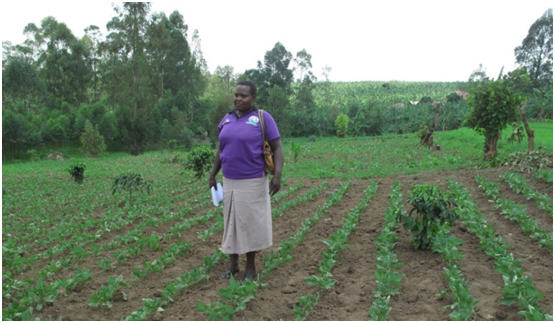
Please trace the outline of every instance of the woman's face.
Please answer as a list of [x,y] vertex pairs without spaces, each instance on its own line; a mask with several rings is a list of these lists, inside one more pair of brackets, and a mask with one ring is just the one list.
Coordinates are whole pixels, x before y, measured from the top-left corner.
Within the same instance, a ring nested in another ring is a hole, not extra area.
[[255,99],[250,93],[250,87],[246,85],[238,85],[235,92],[234,99],[234,104],[237,110],[241,112],[245,112],[251,109]]

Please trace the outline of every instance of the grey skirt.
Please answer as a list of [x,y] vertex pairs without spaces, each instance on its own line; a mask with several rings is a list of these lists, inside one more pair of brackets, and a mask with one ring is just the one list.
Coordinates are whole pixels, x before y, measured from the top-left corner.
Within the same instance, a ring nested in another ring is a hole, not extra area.
[[223,198],[224,220],[224,228],[221,251],[226,254],[243,254],[249,252],[261,250],[272,246],[272,222],[268,175],[260,178],[236,180],[224,178],[223,181],[224,200]]

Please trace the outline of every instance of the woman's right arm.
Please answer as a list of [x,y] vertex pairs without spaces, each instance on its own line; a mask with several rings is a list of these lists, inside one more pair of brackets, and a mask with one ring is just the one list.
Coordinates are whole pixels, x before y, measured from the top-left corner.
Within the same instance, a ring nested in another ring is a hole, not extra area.
[[217,189],[216,183],[216,176],[220,170],[221,168],[221,164],[219,148],[216,152],[216,154],[213,166],[209,176],[209,188],[214,187]]

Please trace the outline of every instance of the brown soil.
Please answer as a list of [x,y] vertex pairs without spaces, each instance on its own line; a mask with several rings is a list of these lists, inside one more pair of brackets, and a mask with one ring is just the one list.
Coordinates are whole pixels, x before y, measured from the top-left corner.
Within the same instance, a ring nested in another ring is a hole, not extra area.
[[[471,193],[473,202],[492,227],[511,245],[509,252],[521,261],[524,273],[530,276],[534,285],[546,298],[539,305],[549,313],[553,314],[553,255],[522,231],[518,225],[504,218],[478,187],[474,177],[481,174],[491,181],[500,182],[501,196],[527,206],[528,215],[552,232],[552,217],[537,208],[534,201],[528,201],[521,195],[516,194],[498,177],[508,169],[496,169],[449,171],[366,180],[354,180],[346,194],[338,204],[330,208],[308,234],[303,242],[294,249],[292,261],[279,266],[261,282],[269,284],[267,288],[259,291],[256,297],[248,303],[247,310],[236,312],[234,320],[295,320],[293,309],[299,297],[314,291],[305,281],[319,267],[326,245],[322,242],[343,225],[342,218],[359,203],[365,190],[372,180],[378,180],[378,191],[366,208],[355,231],[348,237],[349,248],[341,252],[332,273],[336,283],[332,290],[322,294],[319,302],[306,320],[345,321],[368,320],[376,283],[374,273],[376,266],[374,238],[379,235],[384,224],[384,214],[389,206],[389,194],[395,180],[402,184],[404,201],[408,196],[410,188],[417,183],[436,184],[446,190],[448,178],[460,183]],[[212,221],[205,225],[194,226],[172,241],[165,241],[162,249],[179,241],[194,243],[190,251],[160,273],[153,273],[141,280],[134,279],[131,274],[134,267],[142,268],[143,260],[152,261],[166,250],[150,251],[119,265],[114,261],[115,271],[102,271],[97,264],[100,259],[110,257],[111,253],[88,257],[73,268],[90,268],[94,278],[92,282],[56,300],[53,304],[33,314],[43,319],[82,320],[120,320],[143,306],[142,299],[159,297],[166,284],[193,268],[203,266],[202,259],[213,254],[220,242],[221,232],[217,232],[206,243],[200,240],[196,233],[211,227]],[[389,304],[392,308],[387,319],[401,321],[449,320],[450,310],[444,306],[451,304],[449,297],[441,298],[437,296],[447,285],[442,273],[445,263],[440,255],[427,251],[416,251],[409,242],[410,234],[399,227],[398,234],[400,238],[394,249],[403,268],[398,271],[404,275],[400,294],[391,298]],[[523,320],[515,306],[508,307],[500,304],[503,286],[502,276],[494,269],[493,261],[480,248],[479,239],[460,224],[453,228],[452,234],[465,242],[458,247],[463,253],[461,267],[472,296],[480,300],[476,306],[475,320]],[[219,288],[229,286],[229,281],[219,277],[228,264],[222,261],[210,274],[210,278],[184,290],[164,310],[150,316],[149,320],[207,320],[207,316],[197,309],[197,300],[209,305],[219,300]],[[264,269],[263,258],[296,232],[303,220],[313,215],[344,181],[329,179],[327,188],[315,199],[288,210],[280,217],[274,219],[274,247],[259,252],[256,265],[259,272]],[[125,291],[128,299],[115,298],[113,308],[87,306],[92,294],[106,283],[108,277],[114,277],[123,275],[129,286]],[[323,180],[304,179],[302,188],[284,200],[290,200],[321,184]],[[524,174],[532,183],[534,189],[552,196],[552,188],[528,174]],[[143,234],[165,234],[174,223],[164,223]],[[245,257],[241,255],[241,271],[236,277],[242,277]],[[211,207],[207,207],[187,216],[198,216]],[[288,185],[296,184],[301,179],[290,179]],[[105,237],[97,244],[106,243],[112,237]],[[58,278],[67,278],[68,272],[61,272]],[[23,274],[27,276],[40,267]]]

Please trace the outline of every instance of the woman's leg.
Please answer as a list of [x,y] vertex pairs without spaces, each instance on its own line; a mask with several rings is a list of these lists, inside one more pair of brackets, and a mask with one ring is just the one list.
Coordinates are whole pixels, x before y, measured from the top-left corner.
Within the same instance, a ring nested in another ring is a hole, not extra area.
[[234,273],[238,271],[239,270],[239,266],[238,261],[239,255],[237,254],[230,254],[229,256],[230,262],[229,267],[228,269],[232,272]]
[[256,275],[255,262],[256,251],[252,251],[254,252],[248,252],[246,255],[247,260],[246,262],[245,273],[245,277],[250,277],[254,278],[254,275]]

